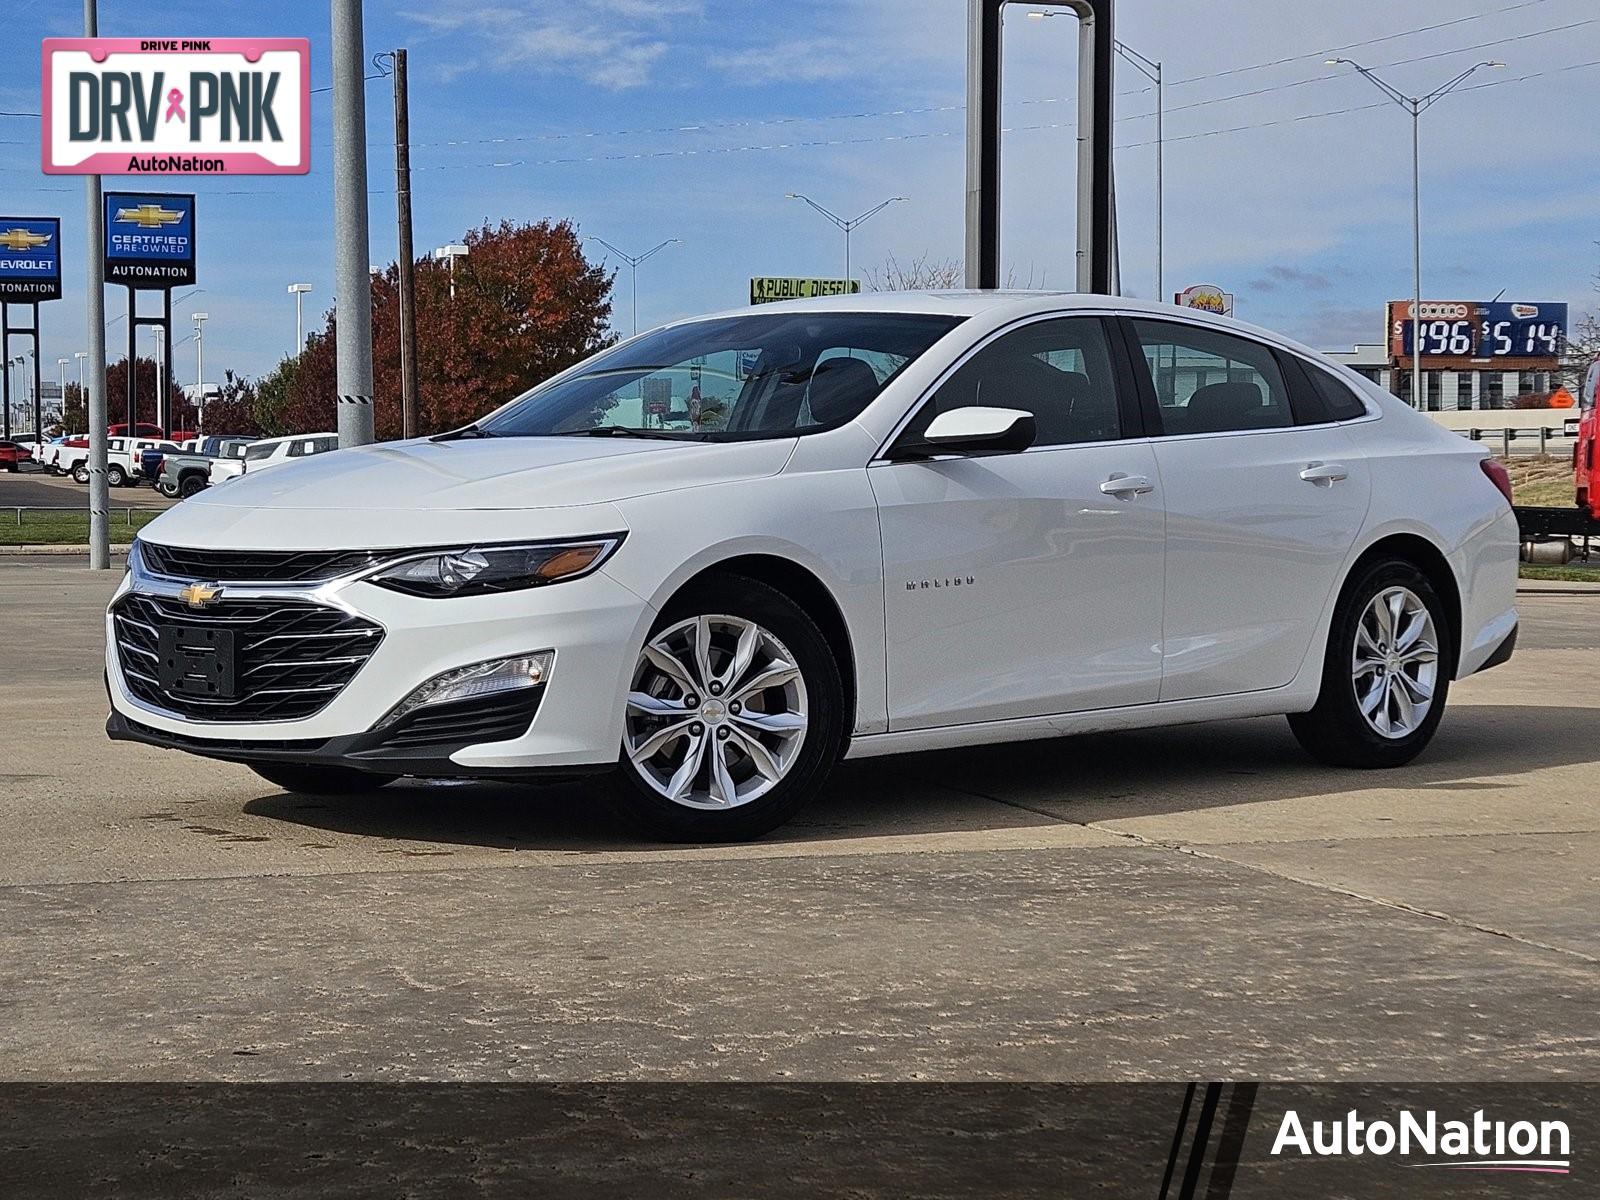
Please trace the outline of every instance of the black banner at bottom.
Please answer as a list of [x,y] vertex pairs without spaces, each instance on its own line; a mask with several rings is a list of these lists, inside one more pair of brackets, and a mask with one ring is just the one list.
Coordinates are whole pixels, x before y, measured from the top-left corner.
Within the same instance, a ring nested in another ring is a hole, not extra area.
[[1158,1200],[1363,1197],[1574,1197],[1600,1194],[1600,1168],[1594,1152],[1600,1085],[1328,1084],[344,1084],[16,1084],[0,1087],[0,1196],[19,1197],[526,1197],[1134,1197]]

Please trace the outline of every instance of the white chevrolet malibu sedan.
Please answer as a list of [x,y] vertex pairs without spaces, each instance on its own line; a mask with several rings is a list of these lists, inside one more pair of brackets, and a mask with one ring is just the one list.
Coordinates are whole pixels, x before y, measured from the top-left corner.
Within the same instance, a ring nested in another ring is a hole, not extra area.
[[703,840],[753,837],[778,826],[818,791],[839,759],[1112,729],[1283,713],[1312,756],[1347,767],[1395,767],[1418,755],[1439,725],[1451,682],[1507,660],[1516,640],[1517,531],[1504,472],[1474,445],[1313,351],[1264,331],[1189,310],[1086,295],[988,292],[859,296],[767,306],[677,323],[621,342],[452,434],[323,454],[195,496],[143,528],[106,619],[111,736],[247,764],[276,786],[319,793],[373,789],[398,778],[595,778],[626,815],[656,837]]

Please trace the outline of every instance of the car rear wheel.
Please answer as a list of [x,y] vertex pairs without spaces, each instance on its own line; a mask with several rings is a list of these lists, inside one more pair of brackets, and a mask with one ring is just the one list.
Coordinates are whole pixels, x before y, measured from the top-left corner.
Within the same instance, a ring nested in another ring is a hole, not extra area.
[[675,841],[736,841],[761,836],[785,822],[819,791],[841,752],[845,730],[843,687],[837,662],[824,636],[804,611],[771,586],[738,575],[708,576],[668,604],[638,656],[627,698],[623,745],[611,792],[623,816],[652,836]]
[[336,795],[359,794],[375,790],[395,780],[398,776],[338,767],[288,763],[250,764],[251,770],[264,779],[288,792],[316,795]]
[[89,470],[86,463],[80,463],[73,468],[71,476],[74,481],[80,484],[87,484],[89,481]]
[[195,474],[183,478],[178,485],[176,494],[183,498],[188,498],[203,490],[207,486],[205,480]]
[[116,464],[110,464],[107,469],[107,482],[110,487],[123,487],[127,482],[127,475],[123,468]]
[[1454,666],[1447,613],[1431,583],[1412,563],[1393,558],[1366,566],[1342,594],[1332,622],[1319,698],[1313,710],[1289,716],[1290,727],[1303,747],[1314,757],[1331,765],[1365,768],[1389,768],[1407,764],[1426,747],[1442,718]]
[[170,482],[164,475],[156,481],[155,488],[161,494],[170,498],[176,498],[180,495],[179,487],[176,483]]

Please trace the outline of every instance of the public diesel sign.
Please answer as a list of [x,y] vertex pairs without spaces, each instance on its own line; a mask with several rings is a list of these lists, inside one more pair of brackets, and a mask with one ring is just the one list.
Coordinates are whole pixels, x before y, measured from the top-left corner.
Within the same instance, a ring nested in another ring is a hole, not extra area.
[[124,175],[203,174],[303,174],[309,171],[309,43],[307,39],[174,39],[56,38],[43,40],[42,163],[44,173]]

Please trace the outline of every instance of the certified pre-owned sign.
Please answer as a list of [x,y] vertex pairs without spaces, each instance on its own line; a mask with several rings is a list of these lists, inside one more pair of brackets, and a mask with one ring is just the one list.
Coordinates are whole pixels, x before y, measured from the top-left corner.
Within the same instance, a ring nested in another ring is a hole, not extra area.
[[45,173],[124,175],[203,174],[303,174],[309,171],[309,44],[307,39],[60,39],[43,40],[42,163]]

